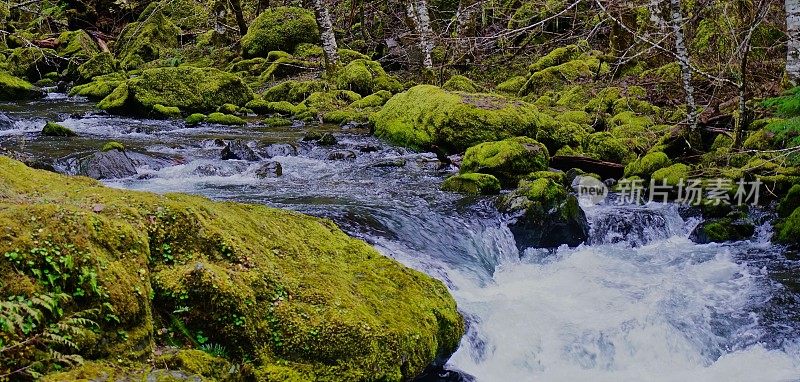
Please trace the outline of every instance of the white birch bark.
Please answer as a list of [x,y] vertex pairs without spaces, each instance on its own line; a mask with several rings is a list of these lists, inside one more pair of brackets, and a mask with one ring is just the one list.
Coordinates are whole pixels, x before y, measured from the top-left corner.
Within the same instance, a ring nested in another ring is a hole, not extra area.
[[324,56],[327,71],[330,75],[337,69],[339,62],[338,51],[338,47],[335,36],[330,15],[322,0],[313,0],[313,7],[315,12],[317,23],[321,32],[321,37]]
[[692,83],[692,69],[690,63],[690,57],[685,42],[685,38],[683,30],[683,19],[680,0],[670,0],[670,13],[671,21],[675,42],[676,54],[681,70],[681,78],[686,97],[688,120],[691,129],[695,130],[698,126],[697,107],[694,96],[694,91]]
[[788,42],[787,43],[787,56],[786,71],[788,79],[795,85],[800,84],[800,0],[785,0],[786,22]]
[[432,58],[432,52],[434,45],[432,40],[433,36],[426,0],[413,0],[413,3],[409,2],[408,9],[409,13],[413,15],[419,37],[419,42],[423,55],[423,67],[430,69],[433,67]]

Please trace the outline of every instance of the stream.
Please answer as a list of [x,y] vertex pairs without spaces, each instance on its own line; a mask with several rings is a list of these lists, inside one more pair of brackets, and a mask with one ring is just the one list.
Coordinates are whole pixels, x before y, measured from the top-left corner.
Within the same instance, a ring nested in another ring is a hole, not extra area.
[[[694,211],[674,204],[621,205],[609,202],[584,209],[592,226],[589,244],[570,249],[518,251],[506,217],[495,210],[492,198],[472,198],[439,191],[440,182],[456,169],[441,165],[434,155],[394,147],[371,136],[365,129],[330,126],[318,128],[334,134],[339,143],[327,147],[300,141],[307,128],[270,128],[256,124],[240,127],[205,125],[189,128],[179,121],[140,120],[97,113],[90,102],[52,93],[45,100],[1,105],[0,109],[15,122],[0,129],[0,147],[26,153],[64,173],[77,173],[76,158],[94,152],[110,139],[123,143],[136,163],[138,175],[104,182],[112,187],[158,192],[186,192],[215,199],[265,204],[332,219],[349,234],[367,241],[384,254],[443,281],[456,299],[469,327],[460,347],[443,368],[423,378],[427,381],[800,381],[800,258],[769,242],[770,228],[767,223],[758,228],[757,239],[739,243],[696,245],[687,238],[700,219]],[[263,163],[220,159],[220,139],[240,141],[263,159],[281,163],[283,176],[262,178],[257,175]],[[46,120],[57,120],[80,135],[75,138],[42,137],[39,133]],[[354,154],[356,159],[335,160]]]

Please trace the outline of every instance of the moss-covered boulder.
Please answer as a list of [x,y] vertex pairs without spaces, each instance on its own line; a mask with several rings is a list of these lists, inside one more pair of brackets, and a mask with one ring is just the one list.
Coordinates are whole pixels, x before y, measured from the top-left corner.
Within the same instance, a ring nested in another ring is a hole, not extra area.
[[44,94],[41,90],[30,83],[24,80],[14,76],[6,72],[0,72],[0,101],[7,101],[22,100],[40,98],[44,96]]
[[43,78],[45,74],[58,71],[62,67],[64,62],[53,49],[46,49],[35,47],[22,47],[11,50],[7,60],[10,73],[15,76],[20,77],[24,77],[31,81],[37,81]]
[[517,246],[521,251],[527,248],[553,248],[563,245],[576,246],[582,244],[588,237],[589,227],[585,214],[579,205],[577,198],[569,193],[563,185],[549,178],[540,178],[532,181],[522,180],[515,191],[498,199],[498,207],[501,211],[511,214],[516,219],[508,226],[514,235]]
[[786,244],[796,247],[800,247],[800,208],[796,208],[789,216],[776,222],[775,227],[775,232],[773,240],[779,243]]
[[[384,256],[365,243],[348,237],[330,221],[262,206],[213,202],[201,197],[175,194],[160,195],[106,188],[96,181],[30,169],[21,163],[0,156],[0,222],[5,240],[0,241],[0,298],[31,298],[33,294],[59,289],[67,293],[83,291],[83,295],[60,305],[67,314],[92,307],[102,311],[95,334],[80,340],[80,353],[119,366],[153,359],[154,341],[193,347],[197,337],[222,347],[234,364],[248,359],[248,368],[270,381],[278,375],[294,375],[301,380],[399,381],[412,379],[436,358],[454,351],[464,331],[463,322],[444,284]],[[196,355],[169,363],[177,370],[190,367],[182,362],[207,362]],[[58,284],[36,270],[53,271],[59,269]]]
[[155,116],[163,118],[172,119],[178,119],[182,117],[181,111],[178,107],[170,106],[165,106],[160,104],[156,104],[153,108],[153,113],[154,111]]
[[636,156],[631,147],[621,140],[617,138],[612,134],[608,132],[602,132],[589,135],[583,143],[583,150],[587,156],[598,159],[615,163],[626,164],[634,160]]
[[755,230],[755,224],[747,216],[747,214],[739,211],[735,211],[722,218],[707,220],[698,225],[690,235],[690,239],[695,242],[701,244],[748,240],[753,237]]
[[78,135],[70,129],[60,124],[51,121],[47,121],[41,132],[42,136],[63,137],[71,137]]
[[465,76],[461,75],[452,75],[442,86],[443,89],[449,91],[458,91],[471,93],[475,93],[479,91],[479,86],[475,84],[472,80]]
[[383,90],[394,93],[402,90],[402,86],[399,81],[385,72],[380,63],[374,61],[358,59],[353,61],[339,71],[336,76],[336,83],[338,88],[353,91],[364,96]]
[[506,186],[514,186],[520,178],[532,172],[548,170],[550,158],[547,148],[542,144],[528,137],[516,137],[501,141],[487,142],[468,148],[464,156],[461,168],[461,173],[469,173],[473,172],[494,175]]
[[601,52],[591,51],[586,46],[573,45],[565,47],[557,48],[538,60],[529,67],[530,74],[526,82],[519,91],[520,96],[532,95],[540,95],[547,91],[556,90],[583,80],[591,79],[600,74],[604,74],[610,72],[610,67],[604,60]]
[[780,218],[785,218],[789,216],[793,211],[800,207],[800,183],[793,186],[779,204],[777,210],[778,214]]
[[246,125],[247,122],[243,119],[237,116],[218,112],[215,112],[208,115],[205,122],[209,123],[225,125]]
[[316,43],[319,39],[319,32],[314,13],[306,9],[295,7],[275,7],[264,11],[249,25],[247,34],[241,38],[241,45],[244,56],[249,57],[266,57],[270,51],[283,51],[292,52],[299,43]]
[[94,77],[91,82],[75,86],[69,91],[69,96],[81,96],[89,98],[91,100],[98,101],[103,99],[109,95],[119,86],[127,82],[127,77],[120,74],[112,74]]
[[128,80],[120,85],[110,94],[98,103],[98,107],[114,113],[142,113],[153,109],[157,104],[170,107],[177,107],[186,112],[197,112],[214,111],[219,107],[227,103],[243,106],[249,101],[253,99],[253,93],[247,85],[238,76],[212,68],[178,67],[170,67],[145,70],[137,77]]
[[671,166],[672,162],[667,155],[662,152],[654,152],[646,155],[645,156],[630,163],[625,167],[624,174],[625,177],[637,176],[643,179],[649,179],[654,172],[663,168]]
[[319,80],[309,80],[305,81],[287,80],[269,88],[263,95],[264,101],[271,102],[276,102],[285,101],[293,103],[300,103],[313,93],[326,91],[329,87],[326,82]]
[[86,31],[82,30],[62,32],[58,38],[59,45],[57,51],[60,56],[68,58],[79,63],[84,62],[101,52],[95,41]]
[[122,30],[114,45],[114,50],[118,58],[120,67],[127,70],[131,70],[139,68],[144,64],[151,61],[168,57],[174,54],[175,49],[178,48],[181,31],[175,24],[160,11],[149,12],[147,17],[143,17],[142,20],[130,23]]
[[690,177],[691,171],[691,167],[682,163],[678,163],[671,166],[657,170],[651,176],[651,180],[654,180],[658,185],[665,184],[672,186],[677,186],[682,180],[685,184]]
[[501,185],[498,179],[492,175],[476,173],[469,173],[467,174],[461,174],[450,177],[443,182],[441,189],[444,191],[460,193],[470,195],[492,195],[500,193]]
[[82,83],[91,81],[95,77],[115,73],[117,64],[113,55],[109,52],[102,52],[92,57],[78,67],[77,70],[79,75],[79,79]]
[[516,136],[535,136],[542,116],[533,105],[499,95],[485,94],[472,94],[449,92],[432,85],[418,85],[405,92],[396,95],[386,103],[379,113],[374,114],[370,119],[375,124],[375,134],[396,144],[417,149],[429,148],[434,145],[451,152],[462,151],[481,142],[496,141]]

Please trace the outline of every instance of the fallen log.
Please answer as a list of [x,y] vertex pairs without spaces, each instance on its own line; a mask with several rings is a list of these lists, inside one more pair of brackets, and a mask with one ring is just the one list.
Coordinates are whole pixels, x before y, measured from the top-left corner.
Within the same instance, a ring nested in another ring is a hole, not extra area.
[[624,166],[620,164],[594,159],[585,157],[573,156],[552,156],[550,163],[550,167],[560,170],[565,171],[575,168],[582,170],[588,173],[594,173],[600,175],[604,180],[609,178],[618,179],[622,178],[624,174]]

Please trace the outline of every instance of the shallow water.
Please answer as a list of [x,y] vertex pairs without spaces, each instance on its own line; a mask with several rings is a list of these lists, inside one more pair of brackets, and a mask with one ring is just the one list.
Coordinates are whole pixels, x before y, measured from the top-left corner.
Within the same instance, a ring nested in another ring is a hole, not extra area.
[[[189,192],[217,199],[266,204],[333,219],[347,232],[370,243],[383,253],[446,282],[468,321],[468,333],[445,368],[463,379],[481,381],[800,381],[800,296],[797,284],[800,262],[768,242],[769,228],[761,227],[758,240],[724,245],[696,245],[687,239],[698,219],[674,205],[629,206],[603,205],[586,209],[592,228],[590,244],[573,249],[529,250],[519,254],[505,218],[494,209],[491,198],[465,198],[437,190],[442,180],[454,169],[441,165],[434,156],[392,147],[370,136],[368,131],[325,127],[336,134],[340,144],[327,148],[298,142],[306,129],[288,128],[274,129],[253,125],[241,129],[218,126],[187,128],[180,122],[138,120],[94,114],[89,103],[54,95],[45,101],[1,107],[17,121],[12,128],[0,131],[0,146],[55,160],[55,167],[66,173],[74,172],[74,158],[97,149],[107,140],[121,141],[139,162],[138,177],[106,182],[109,186],[157,192]],[[265,154],[270,143],[296,144],[297,155],[273,157],[283,166],[283,177],[268,179],[256,178],[257,162],[221,161],[215,138],[248,141],[256,152]],[[38,137],[45,120],[59,118],[82,137],[70,139]],[[328,160],[329,153],[336,150],[352,150],[358,157],[350,161]]]

